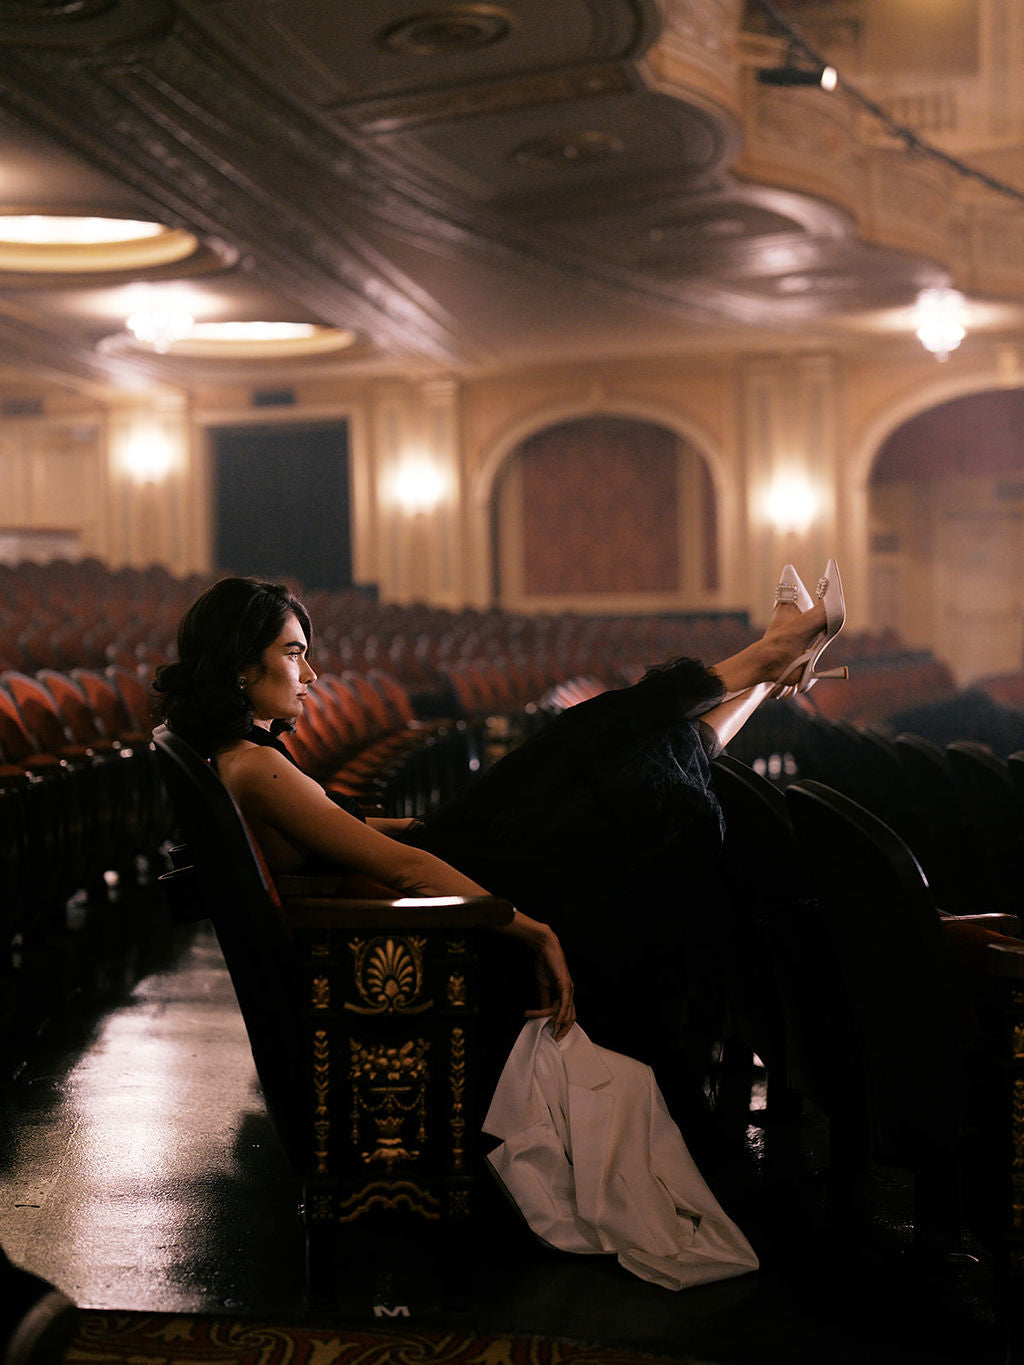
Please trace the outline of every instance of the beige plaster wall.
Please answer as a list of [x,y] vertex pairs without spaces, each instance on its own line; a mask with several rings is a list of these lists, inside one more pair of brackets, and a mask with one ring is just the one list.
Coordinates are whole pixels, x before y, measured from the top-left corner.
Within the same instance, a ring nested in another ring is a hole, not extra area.
[[[492,590],[491,504],[500,475],[521,440],[553,423],[599,413],[647,419],[678,433],[707,462],[719,509],[720,586],[697,606],[745,609],[759,622],[767,617],[773,581],[788,559],[813,583],[829,554],[837,555],[847,583],[850,627],[892,626],[912,645],[936,650],[964,681],[1009,664],[1020,655],[1024,602],[1002,585],[1019,580],[1020,519],[989,488],[937,491],[926,499],[898,489],[871,490],[871,465],[882,442],[905,419],[951,397],[1024,382],[1024,349],[972,337],[946,364],[894,345],[839,351],[665,357],[645,363],[566,365],[459,382],[455,378],[322,381],[299,388],[294,408],[254,411],[248,390],[225,387],[145,399],[124,395],[0,424],[0,522],[27,530],[68,533],[83,552],[115,565],[160,562],[177,573],[210,568],[209,430],[218,423],[346,418],[350,424],[355,577],[378,586],[383,601],[488,606]],[[987,560],[976,557],[967,594],[950,558],[966,554],[974,536],[985,539]],[[141,447],[160,455],[149,466],[131,463]],[[810,499],[804,520],[796,516],[803,496]]]

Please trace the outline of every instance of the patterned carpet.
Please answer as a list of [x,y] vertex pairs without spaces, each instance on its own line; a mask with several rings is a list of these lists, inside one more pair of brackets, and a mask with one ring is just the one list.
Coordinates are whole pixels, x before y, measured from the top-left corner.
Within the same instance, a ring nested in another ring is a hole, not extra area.
[[[668,1358],[612,1348],[537,1337],[481,1336],[473,1332],[420,1331],[409,1328],[294,1327],[226,1318],[83,1311],[64,1365],[663,1365]],[[692,1357],[674,1357],[671,1365],[702,1365]]]

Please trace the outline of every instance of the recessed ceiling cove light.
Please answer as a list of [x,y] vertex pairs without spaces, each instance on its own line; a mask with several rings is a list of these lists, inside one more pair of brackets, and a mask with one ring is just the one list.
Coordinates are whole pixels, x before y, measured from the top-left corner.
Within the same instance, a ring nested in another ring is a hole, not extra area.
[[62,274],[140,270],[183,261],[198,251],[199,243],[191,233],[154,222],[94,215],[73,215],[34,213],[4,213],[0,210],[0,271]]
[[122,242],[154,237],[167,230],[157,222],[89,216],[60,216],[40,214],[9,214],[0,216],[0,241],[53,245],[74,245]]
[[227,341],[288,341],[312,337],[318,330],[314,324],[306,323],[251,321],[235,321],[231,322],[211,322],[197,323],[192,327],[190,335],[196,340]]
[[335,352],[353,347],[356,335],[349,330],[304,323],[264,321],[230,321],[226,322],[196,322],[188,329],[186,334],[170,342],[166,349],[173,355],[195,359],[233,361],[297,358]]

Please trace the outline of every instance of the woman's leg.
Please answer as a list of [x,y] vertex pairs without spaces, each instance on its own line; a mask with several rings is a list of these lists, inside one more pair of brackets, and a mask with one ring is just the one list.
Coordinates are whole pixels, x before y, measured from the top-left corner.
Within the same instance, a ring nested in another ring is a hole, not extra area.
[[710,728],[715,733],[717,744],[716,753],[728,745],[772,689],[773,683],[762,682],[738,692],[699,717],[700,723]]
[[772,619],[762,638],[738,653],[713,666],[712,671],[725,683],[727,699],[699,717],[702,722],[713,730],[721,747],[727,745],[778,683],[785,681],[787,666],[799,657],[826,628],[825,606],[819,602],[803,613],[794,605],[783,603],[776,606]]

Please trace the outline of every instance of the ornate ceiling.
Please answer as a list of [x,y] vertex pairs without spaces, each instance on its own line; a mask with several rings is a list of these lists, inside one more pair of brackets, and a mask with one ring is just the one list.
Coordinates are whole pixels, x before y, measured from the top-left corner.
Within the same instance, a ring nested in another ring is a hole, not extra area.
[[[154,289],[185,291],[197,319],[307,321],[355,333],[346,351],[288,362],[308,373],[470,372],[577,357],[653,355],[716,345],[863,344],[865,321],[909,306],[920,288],[950,279],[963,224],[943,234],[934,216],[950,178],[921,165],[907,173],[902,149],[866,144],[858,113],[819,91],[758,87],[754,67],[780,58],[781,38],[736,0],[466,0],[0,0],[0,212],[83,212],[157,220],[195,235],[201,247],[189,260],[151,274]],[[121,336],[136,271],[29,276],[0,268],[0,364],[6,372],[82,382],[195,381],[238,364],[142,350]],[[794,19],[843,17],[842,41],[856,43],[858,0],[782,6]]]

